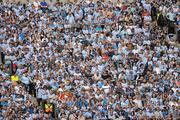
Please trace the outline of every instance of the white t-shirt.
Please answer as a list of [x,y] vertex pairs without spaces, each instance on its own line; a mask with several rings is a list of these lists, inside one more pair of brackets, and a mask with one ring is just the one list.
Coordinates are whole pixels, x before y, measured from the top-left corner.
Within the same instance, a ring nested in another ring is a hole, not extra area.
[[68,14],[67,19],[70,24],[71,24],[75,22],[74,16],[71,15],[70,17]]
[[101,87],[103,88],[105,93],[109,93],[109,90],[110,86],[108,85],[106,86]]
[[22,76],[20,80],[22,81],[20,82],[23,82],[25,84],[29,84],[30,80],[28,77],[24,76]]
[[168,14],[166,15],[169,20],[171,21],[175,21],[175,19],[176,15],[174,13],[168,12],[170,13],[166,13]]
[[146,3],[145,4],[144,2],[143,7],[150,12],[151,10],[151,5]]
[[40,4],[39,2],[33,2],[33,4],[36,10],[38,10],[38,8]]

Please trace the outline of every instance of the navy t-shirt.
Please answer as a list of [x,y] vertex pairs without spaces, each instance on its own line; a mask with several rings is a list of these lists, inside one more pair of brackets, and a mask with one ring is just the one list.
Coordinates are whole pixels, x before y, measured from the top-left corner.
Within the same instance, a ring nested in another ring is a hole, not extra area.
[[[44,1],[40,3],[41,6],[46,7],[49,5]],[[46,8],[41,8],[41,9],[44,13],[46,10]]]

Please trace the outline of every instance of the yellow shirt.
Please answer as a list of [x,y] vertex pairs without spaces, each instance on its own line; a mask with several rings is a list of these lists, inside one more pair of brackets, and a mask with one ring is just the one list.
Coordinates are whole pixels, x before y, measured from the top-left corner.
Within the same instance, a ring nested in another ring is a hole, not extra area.
[[19,81],[19,76],[15,75],[12,75],[11,78],[12,81],[15,82]]
[[52,112],[53,110],[53,106],[50,104],[45,104],[45,112]]

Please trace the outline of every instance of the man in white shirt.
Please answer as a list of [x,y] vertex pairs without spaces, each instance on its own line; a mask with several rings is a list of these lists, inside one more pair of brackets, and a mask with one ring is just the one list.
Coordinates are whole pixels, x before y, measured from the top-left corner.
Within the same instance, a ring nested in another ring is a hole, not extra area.
[[167,19],[170,21],[174,22],[175,20],[176,14],[173,13],[171,9],[166,15]]
[[72,13],[70,12],[66,18],[67,19],[69,24],[74,24],[75,23],[75,19]]
[[37,10],[38,10],[40,6],[40,2],[37,0],[35,0],[33,3],[34,9]]

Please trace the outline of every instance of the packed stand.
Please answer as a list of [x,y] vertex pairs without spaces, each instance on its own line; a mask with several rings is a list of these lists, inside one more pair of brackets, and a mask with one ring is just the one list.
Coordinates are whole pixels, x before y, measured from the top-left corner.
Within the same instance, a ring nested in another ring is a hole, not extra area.
[[56,2],[35,2],[27,4],[13,4],[1,3],[0,8],[0,63],[1,67],[0,72],[0,120],[48,120],[109,120],[119,119],[136,120],[148,120],[161,119],[175,120],[179,119],[180,113],[179,105],[180,103],[180,79],[179,74],[180,70],[179,33],[179,19],[180,19],[178,3],[176,0],[139,0],[135,0],[131,3],[119,1],[115,3],[98,0],[98,2],[86,1],[80,2],[76,4]]

